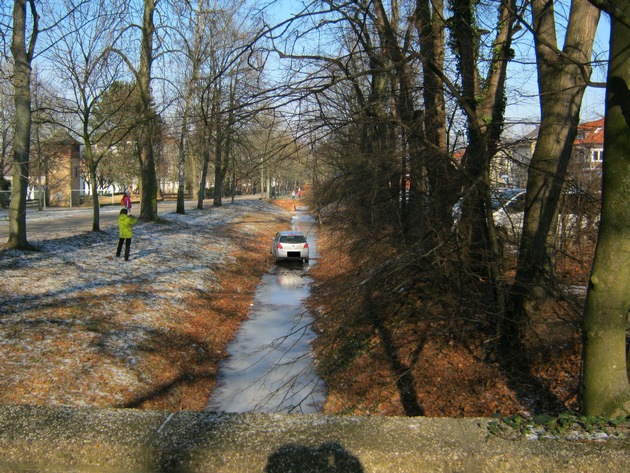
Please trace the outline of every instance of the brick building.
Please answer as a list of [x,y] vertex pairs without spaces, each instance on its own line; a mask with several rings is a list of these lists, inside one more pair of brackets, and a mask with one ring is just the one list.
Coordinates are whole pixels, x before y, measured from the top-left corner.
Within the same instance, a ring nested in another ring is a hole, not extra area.
[[31,168],[33,177],[33,195],[37,196],[40,189],[45,189],[46,205],[55,207],[76,206],[82,204],[82,181],[80,173],[80,143],[66,132],[62,131],[54,134],[42,147],[37,165]]

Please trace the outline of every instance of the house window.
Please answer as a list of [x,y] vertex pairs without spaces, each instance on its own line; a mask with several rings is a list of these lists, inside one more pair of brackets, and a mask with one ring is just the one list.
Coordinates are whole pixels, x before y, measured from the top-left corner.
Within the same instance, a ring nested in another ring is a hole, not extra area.
[[594,162],[602,162],[603,160],[603,150],[592,150],[591,155],[591,161]]

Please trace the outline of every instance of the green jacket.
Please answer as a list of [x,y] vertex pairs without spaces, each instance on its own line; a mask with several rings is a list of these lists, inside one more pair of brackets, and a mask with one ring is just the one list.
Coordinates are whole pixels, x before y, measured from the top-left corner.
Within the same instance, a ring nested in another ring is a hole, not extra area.
[[120,238],[132,238],[132,226],[138,222],[138,218],[123,214],[120,214],[118,218],[119,232]]

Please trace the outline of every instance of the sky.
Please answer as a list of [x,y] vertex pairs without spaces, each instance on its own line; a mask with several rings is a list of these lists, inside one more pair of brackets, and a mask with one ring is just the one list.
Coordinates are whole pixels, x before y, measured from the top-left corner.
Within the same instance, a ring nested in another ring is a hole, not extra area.
[[[534,54],[531,35],[527,33],[522,33],[522,40],[515,46],[516,60],[509,65],[509,88],[508,95],[510,102],[507,109],[506,117],[508,123],[530,123],[531,125],[506,126],[506,132],[513,135],[526,134],[539,120],[539,109],[536,74],[534,62]],[[582,121],[594,120],[602,116],[604,111],[604,89],[588,88],[585,95],[582,111]],[[302,2],[282,0],[274,5],[272,1],[268,0],[272,5],[268,13],[278,21],[286,18],[300,11],[302,7]],[[599,58],[607,59],[610,23],[607,15],[602,15],[595,45],[595,50]],[[558,18],[565,14],[569,0],[560,0],[555,3]],[[595,68],[593,78],[594,82],[604,82],[606,72],[604,68]],[[487,16],[489,26],[494,20],[494,10],[489,10]],[[159,90],[163,82],[154,80],[155,91]],[[562,36],[563,32],[559,27],[558,34]]]

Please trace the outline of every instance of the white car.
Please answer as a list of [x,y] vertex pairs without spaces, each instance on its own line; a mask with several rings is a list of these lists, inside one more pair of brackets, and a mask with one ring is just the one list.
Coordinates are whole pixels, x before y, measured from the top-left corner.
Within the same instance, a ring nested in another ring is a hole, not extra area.
[[[512,189],[498,189],[493,191],[492,196],[493,221],[497,230],[505,239],[508,235],[514,238],[520,234],[522,228],[525,204],[525,198],[526,190],[521,188],[516,188]],[[461,213],[462,197],[455,205],[453,209],[453,218],[454,220],[453,229],[457,230]]]
[[305,236],[301,232],[295,231],[282,231],[275,234],[275,235],[272,239],[270,252],[274,257],[276,262],[289,260],[309,262],[309,247]]
[[512,235],[519,235],[522,229],[525,205],[525,199],[526,193],[525,189],[520,189],[509,189],[501,190],[493,194],[492,203],[494,224],[497,228],[502,229]]

